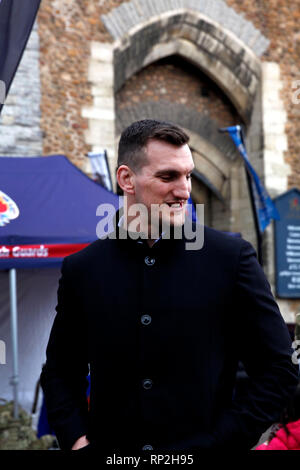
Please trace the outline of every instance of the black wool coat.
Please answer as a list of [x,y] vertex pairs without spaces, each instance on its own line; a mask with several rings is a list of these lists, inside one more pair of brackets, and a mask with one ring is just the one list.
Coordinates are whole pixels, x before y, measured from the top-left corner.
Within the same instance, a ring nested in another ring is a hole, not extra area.
[[[78,253],[65,258],[59,283],[57,312],[47,348],[47,360],[41,375],[41,382],[45,397],[49,421],[55,431],[61,448],[69,450],[79,437],[86,434],[93,447],[103,451],[140,451],[146,446],[158,451],[216,448],[235,448],[250,449],[270,425],[276,421],[289,396],[294,392],[298,379],[298,368],[291,361],[292,350],[289,334],[252,247],[248,242],[228,236],[205,227],[204,246],[199,250],[186,250],[185,239],[160,239],[151,249],[144,240],[112,239],[98,240]],[[240,397],[233,393],[238,361],[243,363],[250,379],[246,393]],[[87,373],[90,369],[91,379],[90,410],[86,402]]]

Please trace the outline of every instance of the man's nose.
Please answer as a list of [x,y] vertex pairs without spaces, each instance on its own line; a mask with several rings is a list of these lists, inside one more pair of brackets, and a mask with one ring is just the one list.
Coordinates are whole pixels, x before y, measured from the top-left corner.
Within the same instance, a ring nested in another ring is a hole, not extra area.
[[179,199],[185,199],[187,200],[189,198],[191,190],[191,180],[185,177],[181,179],[179,180],[181,181],[177,181],[173,191],[174,196]]

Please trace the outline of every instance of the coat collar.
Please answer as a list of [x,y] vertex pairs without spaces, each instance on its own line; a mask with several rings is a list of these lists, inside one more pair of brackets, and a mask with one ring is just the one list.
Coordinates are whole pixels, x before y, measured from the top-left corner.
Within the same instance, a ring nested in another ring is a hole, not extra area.
[[[179,246],[185,244],[185,242],[192,242],[185,237],[185,225],[181,226],[179,230],[175,232],[173,227],[170,228],[170,234],[164,234],[158,239],[156,241],[152,247],[150,248],[145,237],[135,232],[131,232],[122,227],[123,208],[119,208],[121,209],[117,210],[113,219],[113,225],[114,229],[111,234],[113,239],[116,239],[121,242],[126,242],[131,245],[136,245],[145,246],[150,249],[158,249],[164,247],[164,249],[167,249],[174,245]],[[192,224],[195,226],[195,223]]]

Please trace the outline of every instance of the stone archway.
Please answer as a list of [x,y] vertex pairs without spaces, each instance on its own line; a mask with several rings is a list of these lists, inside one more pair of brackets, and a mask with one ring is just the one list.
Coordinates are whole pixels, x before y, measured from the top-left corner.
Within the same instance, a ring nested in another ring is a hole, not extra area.
[[232,101],[245,122],[250,123],[255,96],[260,83],[260,62],[257,56],[263,53],[269,42],[251,24],[220,0],[213,0],[207,8],[207,2],[179,0],[171,4],[166,0],[143,2],[133,0],[114,9],[107,15],[102,15],[102,20],[115,42],[107,44],[92,42],[89,73],[89,79],[92,83],[92,91],[95,106],[81,110],[84,117],[89,119],[89,127],[85,138],[95,152],[99,149],[99,141],[108,151],[113,168],[116,162],[114,138],[115,128],[114,96],[128,78],[150,63],[166,56],[177,54],[196,65],[215,81]]
[[[261,65],[258,56],[262,54],[269,43],[252,24],[236,13],[221,0],[206,2],[187,0],[179,0],[171,4],[166,0],[155,0],[149,3],[133,0],[114,9],[107,15],[102,16],[102,20],[115,42],[108,44],[92,42],[89,79],[92,83],[92,93],[94,97],[94,106],[82,110],[83,116],[89,120],[89,128],[86,134],[87,142],[95,152],[104,146],[108,151],[113,175],[116,164],[116,150],[117,118],[115,108],[115,94],[130,77],[146,66],[162,58],[175,54],[194,64],[219,85],[226,95],[234,104],[240,115],[248,126],[248,140],[258,167],[258,171],[262,174],[262,125],[261,104],[257,96],[261,94]],[[232,217],[232,211],[228,214],[231,230],[236,230],[238,220],[245,228],[247,219],[251,219],[249,199],[247,189],[243,194],[235,188],[236,199],[235,204],[229,203],[230,208],[236,205],[236,213],[242,208],[242,216]],[[231,169],[236,181],[242,181],[244,176],[237,165],[232,164]],[[136,113],[132,109],[129,121],[151,116],[147,113]],[[215,132],[215,141],[210,143],[223,152],[220,135]],[[181,119],[179,123],[191,131],[199,135],[199,128],[193,129]],[[246,237],[255,244],[252,234],[252,227],[248,227]],[[232,179],[231,175],[227,180],[228,186]],[[201,116],[197,116],[197,122],[201,121]],[[223,154],[218,164],[225,158]],[[209,173],[208,165],[205,172]],[[238,199],[242,204],[237,204]]]
[[146,25],[141,25],[128,33],[122,41],[118,41],[114,54],[115,72],[115,81],[114,86],[116,91],[122,86],[124,82],[140,69],[153,62],[170,55],[178,55],[193,63],[205,72],[212,80],[218,84],[233,103],[245,121],[249,121],[251,117],[253,102],[260,77],[260,63],[254,54],[238,40],[234,39],[223,31],[221,27],[204,18],[203,15],[194,12],[182,13],[167,12],[158,19],[153,19]]

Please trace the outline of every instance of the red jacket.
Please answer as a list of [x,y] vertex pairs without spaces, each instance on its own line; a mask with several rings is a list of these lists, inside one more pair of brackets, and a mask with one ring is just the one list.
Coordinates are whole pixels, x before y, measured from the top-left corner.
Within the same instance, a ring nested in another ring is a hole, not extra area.
[[282,428],[278,430],[276,434],[268,445],[264,444],[258,446],[255,450],[300,450],[300,419],[298,420],[287,424],[287,427],[290,433],[291,434],[287,435],[286,431]]

